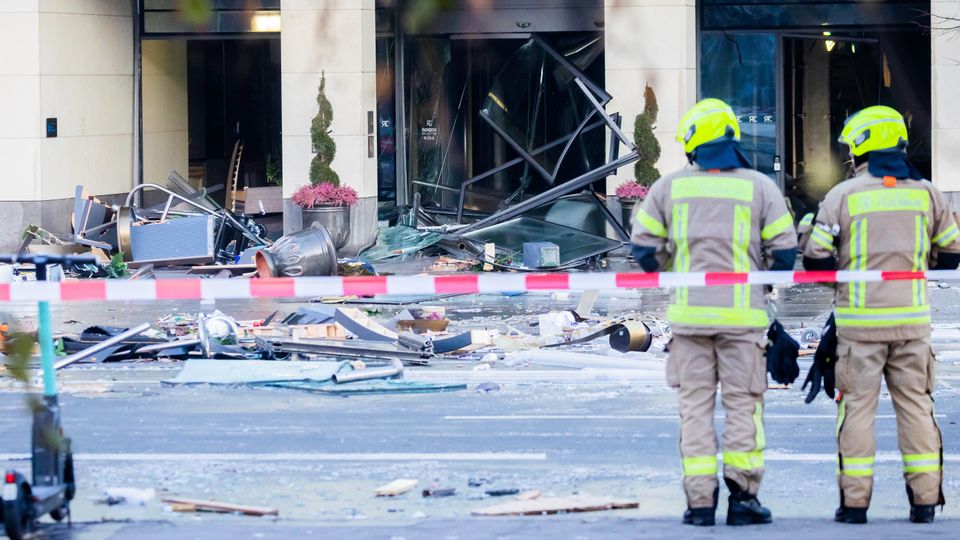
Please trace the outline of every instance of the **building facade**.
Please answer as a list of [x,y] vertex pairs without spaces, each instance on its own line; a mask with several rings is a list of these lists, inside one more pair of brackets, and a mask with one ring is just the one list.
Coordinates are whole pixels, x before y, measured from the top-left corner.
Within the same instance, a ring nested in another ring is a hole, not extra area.
[[[844,171],[842,149],[834,142],[848,113],[878,102],[903,111],[911,127],[911,156],[943,191],[960,193],[960,112],[949,103],[960,80],[960,38],[938,29],[949,17],[960,17],[960,1],[806,0],[776,3],[741,0],[453,0],[442,10],[416,9],[414,0],[211,0],[209,11],[184,13],[178,0],[20,0],[0,2],[0,47],[13,53],[0,57],[0,110],[0,167],[7,186],[0,195],[0,248],[13,249],[27,223],[67,234],[76,184],[104,200],[115,200],[139,182],[162,183],[171,169],[207,188],[225,184],[231,156],[242,145],[241,178],[246,186],[265,186],[282,173],[285,231],[296,230],[300,214],[288,198],[307,181],[312,152],[310,132],[321,77],[335,113],[331,133],[338,146],[333,168],[362,198],[352,217],[351,249],[370,242],[380,220],[415,202],[435,209],[441,222],[455,219],[449,209],[481,215],[516,199],[541,192],[589,168],[611,150],[609,140],[586,131],[573,134],[583,111],[568,90],[571,76],[603,89],[612,97],[604,108],[622,115],[622,132],[631,135],[635,116],[644,109],[644,87],[652,87],[660,109],[653,129],[663,149],[658,166],[664,172],[681,167],[686,160],[673,140],[680,115],[701,96],[728,100],[742,119],[745,149],[756,167],[778,182],[798,212],[812,207]],[[518,92],[533,105],[494,122],[484,113],[499,88]],[[524,135],[532,142],[570,139],[563,156],[532,164],[520,159]],[[601,189],[610,194],[634,173],[628,165],[608,177]],[[562,56],[563,69],[550,71],[553,61],[540,47]]]

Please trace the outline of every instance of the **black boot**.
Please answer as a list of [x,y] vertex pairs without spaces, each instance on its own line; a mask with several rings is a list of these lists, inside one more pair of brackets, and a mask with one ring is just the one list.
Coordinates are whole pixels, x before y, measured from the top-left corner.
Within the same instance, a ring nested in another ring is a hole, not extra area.
[[863,524],[867,523],[867,508],[856,508],[841,506],[836,510],[835,517],[836,522],[851,524]]
[[756,496],[741,490],[737,484],[729,479],[725,479],[727,485],[731,492],[728,501],[728,511],[726,524],[735,526],[757,524],[766,524],[772,522],[772,514],[769,509],[762,506]]
[[914,523],[933,523],[935,514],[935,505],[911,505],[910,514],[910,521]]
[[715,516],[717,505],[719,492],[719,488],[715,488],[713,496],[713,507],[689,508],[683,513],[683,524],[698,526],[715,526]]

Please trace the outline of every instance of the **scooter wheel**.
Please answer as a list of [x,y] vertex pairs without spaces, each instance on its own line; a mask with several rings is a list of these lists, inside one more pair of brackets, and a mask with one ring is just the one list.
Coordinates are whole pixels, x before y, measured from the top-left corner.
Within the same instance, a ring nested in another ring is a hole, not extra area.
[[16,501],[4,503],[3,513],[5,532],[10,540],[22,540],[29,530],[31,524],[29,514],[24,506],[23,500],[23,488],[19,489],[18,498]]
[[63,506],[63,507],[52,510],[50,513],[51,518],[58,522],[62,521],[68,514],[69,510],[67,506]]

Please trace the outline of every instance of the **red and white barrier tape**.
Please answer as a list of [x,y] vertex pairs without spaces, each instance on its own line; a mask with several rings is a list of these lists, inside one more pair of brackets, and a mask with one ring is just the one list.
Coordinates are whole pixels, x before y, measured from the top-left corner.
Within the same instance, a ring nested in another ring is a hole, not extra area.
[[811,272],[767,271],[744,273],[715,272],[699,273],[567,273],[532,274],[508,273],[362,277],[318,277],[263,279],[202,279],[124,280],[90,280],[55,282],[19,282],[0,285],[0,302],[42,301],[61,302],[92,301],[196,300],[272,298],[306,298],[351,295],[362,296],[497,293],[580,290],[619,290],[645,288],[694,287],[742,284],[768,285],[809,283],[870,282],[922,279],[946,281],[960,281],[960,270],[932,270],[927,272],[839,271],[815,271]]

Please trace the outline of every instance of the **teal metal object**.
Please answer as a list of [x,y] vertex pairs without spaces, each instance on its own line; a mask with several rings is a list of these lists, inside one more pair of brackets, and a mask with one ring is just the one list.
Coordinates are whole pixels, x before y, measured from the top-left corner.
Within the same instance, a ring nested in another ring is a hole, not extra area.
[[52,333],[52,323],[49,302],[42,301],[38,303],[38,337],[41,359],[41,365],[43,377],[43,395],[46,397],[53,397],[57,395],[56,372],[54,364],[55,357]]

